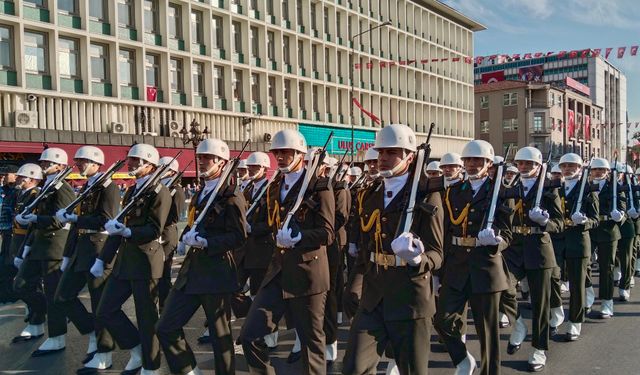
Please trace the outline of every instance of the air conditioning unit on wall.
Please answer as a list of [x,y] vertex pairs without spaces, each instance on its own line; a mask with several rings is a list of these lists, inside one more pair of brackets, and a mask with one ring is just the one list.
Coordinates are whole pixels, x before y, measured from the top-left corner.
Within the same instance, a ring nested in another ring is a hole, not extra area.
[[111,122],[110,127],[110,132],[114,134],[127,134],[128,132],[127,125],[123,123],[113,122]]
[[180,124],[176,121],[175,120],[171,120],[168,124],[168,133],[170,137],[181,137],[181,136],[180,132],[181,128]]
[[39,114],[35,111],[16,110],[15,113],[14,123],[16,128],[37,128],[38,115]]

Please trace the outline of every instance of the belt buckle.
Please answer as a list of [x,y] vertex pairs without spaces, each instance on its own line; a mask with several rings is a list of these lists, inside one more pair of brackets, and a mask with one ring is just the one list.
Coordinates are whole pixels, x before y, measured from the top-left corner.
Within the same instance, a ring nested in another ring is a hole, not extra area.
[[465,247],[475,247],[476,243],[475,238],[469,237],[462,237],[462,245]]

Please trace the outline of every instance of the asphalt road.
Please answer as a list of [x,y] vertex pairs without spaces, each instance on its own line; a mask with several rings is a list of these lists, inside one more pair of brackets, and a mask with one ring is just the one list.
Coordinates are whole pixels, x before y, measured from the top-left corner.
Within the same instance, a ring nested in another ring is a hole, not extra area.
[[[633,292],[640,293],[640,287],[632,291],[631,302],[615,304],[615,317],[606,321],[589,318],[583,326],[583,335],[578,342],[569,343],[552,340],[545,373],[552,374],[640,374],[640,297]],[[35,342],[11,344],[11,338],[19,333],[24,326],[24,304],[0,305],[0,374],[74,374],[84,356],[87,342],[86,338],[81,337],[73,325],[69,326],[66,351],[39,359],[29,357],[45,338]],[[195,340],[203,330],[204,313],[200,310],[185,328],[186,335],[196,354],[199,367],[209,374],[213,374],[213,361],[211,345],[198,345]],[[512,356],[505,354],[510,328],[502,329],[502,374],[526,373],[528,355],[531,347],[528,338],[519,352]],[[290,365],[285,362],[293,343],[293,333],[282,331],[280,338],[280,346],[270,354],[278,374],[302,374],[300,362]],[[437,341],[437,336],[430,337],[432,353],[429,360],[430,374],[453,374],[453,368],[448,355]],[[114,355],[114,367],[109,373],[118,374],[128,360],[128,352],[118,350]],[[479,359],[479,344],[471,321],[469,321],[468,348]],[[248,370],[240,347],[236,347],[237,373],[247,374]],[[339,359],[343,357],[349,326],[345,324],[341,327],[339,346],[340,352]],[[135,320],[132,300],[128,300],[124,307],[126,313]],[[384,374],[387,359],[383,358],[378,368],[380,374]],[[242,323],[240,319],[233,323],[235,338]],[[88,294],[85,290],[82,295],[83,302],[89,305]],[[163,360],[162,374],[170,374]],[[568,315],[568,295],[565,295],[565,311]],[[337,363],[332,373],[339,373],[341,364]],[[524,310],[527,317],[530,311]],[[175,268],[179,267],[179,259]]]

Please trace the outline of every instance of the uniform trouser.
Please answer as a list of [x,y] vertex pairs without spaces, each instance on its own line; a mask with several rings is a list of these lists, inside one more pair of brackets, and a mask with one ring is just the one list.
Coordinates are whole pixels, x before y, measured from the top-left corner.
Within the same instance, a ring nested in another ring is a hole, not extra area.
[[378,362],[390,345],[392,349],[396,364],[401,375],[419,374],[423,375],[428,373],[429,352],[431,324],[431,317],[393,321],[385,321],[383,309],[383,301],[373,311],[369,312],[360,307],[352,323],[343,364],[343,375],[358,375],[375,373]]
[[619,289],[630,290],[631,279],[634,273],[634,262],[633,260],[634,244],[635,237],[627,238],[624,237],[619,240],[618,245],[618,256],[620,263],[620,268],[622,276],[619,282]]
[[562,307],[562,297],[561,288],[562,282],[567,280],[565,257],[564,241],[556,240],[552,240],[557,267],[554,267],[552,272],[551,287],[552,288],[551,292],[550,307],[555,308]]
[[302,365],[303,373],[311,375],[326,373],[325,352],[325,337],[323,329],[324,314],[326,299],[326,292],[307,296],[284,299],[279,275],[260,290],[253,301],[249,312],[241,331],[239,340],[242,344],[245,357],[251,374],[264,374],[275,375],[275,370],[270,363],[268,349],[263,339],[265,335],[275,332],[282,317],[287,312],[302,344]]
[[363,279],[363,273],[359,271],[354,271],[348,274],[348,278],[346,284],[344,288],[344,292],[342,296],[342,302],[344,314],[349,318],[353,318],[357,311],[360,301],[362,291]]
[[345,257],[348,257],[347,251],[348,247],[343,245],[340,249],[340,255],[338,267],[338,271],[336,281],[336,287],[337,309],[338,312],[344,312],[343,299],[344,290],[345,282],[345,267],[346,261]]
[[[112,275],[108,278],[104,288],[102,297],[98,307],[96,316],[99,324],[103,325],[111,334],[119,348],[127,350],[141,344],[143,368],[149,370],[155,370],[160,367],[161,361],[159,343],[155,331],[155,325],[158,319],[157,303],[158,299],[157,294],[158,279],[130,280],[120,279]],[[122,310],[122,306],[128,299],[133,295],[138,329],[133,324]]]
[[[105,269],[105,275],[100,278],[95,278],[89,271],[77,272],[72,270],[71,267],[63,273],[55,295],[55,304],[61,306],[61,308],[78,329],[81,334],[87,334],[95,331],[97,340],[97,351],[101,353],[109,352],[115,349],[115,344],[111,335],[103,326],[96,321],[95,316],[103,291],[106,280],[110,273],[110,269]],[[89,313],[78,297],[78,296],[86,284],[90,295],[91,307],[93,313]]]
[[[18,295],[29,307],[32,310],[29,319],[29,324],[43,324],[46,318],[48,329],[48,333],[49,337],[54,337],[67,333],[67,321],[65,313],[61,306],[54,304],[55,293],[59,283],[62,273],[60,270],[60,260],[31,260],[27,257],[22,264],[14,281],[14,288]],[[41,283],[44,288],[40,288]]]
[[2,231],[2,243],[0,249],[0,298],[12,298],[16,295],[13,289],[13,279],[17,272],[17,268],[14,267],[13,262],[13,258],[10,252],[12,233],[11,231]]
[[250,296],[257,296],[258,292],[266,274],[267,270],[266,268],[262,269],[262,268],[253,268],[245,270],[249,274]]
[[324,315],[324,331],[327,344],[331,344],[337,341],[338,323],[337,324],[338,298],[337,290],[338,286],[337,282],[338,276],[341,257],[342,255],[337,244],[335,242],[327,248],[327,253],[329,266],[330,288],[327,293],[327,297]]
[[161,277],[158,282],[158,290],[159,308],[161,312],[164,307],[166,300],[172,285],[171,282],[171,275],[173,260],[174,252],[176,251],[171,251],[165,258],[163,266],[163,273]]
[[437,310],[434,322],[434,327],[442,339],[453,362],[456,366],[466,358],[467,352],[466,344],[462,340],[463,331],[467,315],[467,301],[471,306],[474,322],[481,345],[481,361],[480,374],[500,374],[500,342],[499,319],[499,305],[502,292],[484,293],[473,294],[471,290],[471,283],[467,284],[462,292],[445,285],[441,286]]
[[156,326],[157,334],[171,372],[177,374],[186,374],[193,370],[197,365],[194,353],[185,339],[183,327],[187,324],[201,305],[206,316],[210,333],[214,356],[215,374],[235,374],[235,355],[230,320],[230,294],[186,294],[183,290],[172,289],[167,299],[165,307]]
[[605,242],[597,242],[599,271],[599,298],[602,300],[613,300],[614,280],[614,265],[618,240],[615,241]]
[[586,291],[584,286],[587,278],[587,269],[589,265],[590,258],[566,258],[566,263],[567,275],[569,282],[570,297],[569,306],[569,321],[575,323],[583,323],[585,320],[586,310],[585,306],[586,302]]
[[251,274],[244,266],[243,262],[237,263],[237,269],[238,283],[241,288],[238,292],[231,294],[230,304],[231,310],[236,318],[242,318],[246,317],[250,307],[251,303],[251,298],[247,296],[243,291],[245,285],[250,278]]

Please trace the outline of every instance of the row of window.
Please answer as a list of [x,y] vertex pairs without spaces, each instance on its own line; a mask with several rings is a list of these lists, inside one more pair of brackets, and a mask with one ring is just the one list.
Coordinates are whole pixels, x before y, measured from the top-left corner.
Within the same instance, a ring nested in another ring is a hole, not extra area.
[[[503,94],[503,106],[512,106],[517,105],[518,101],[518,98],[517,93],[513,92],[515,93],[507,93]],[[480,98],[480,108],[483,109],[488,109],[489,107],[489,96],[487,95],[482,95]]]

